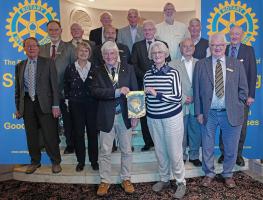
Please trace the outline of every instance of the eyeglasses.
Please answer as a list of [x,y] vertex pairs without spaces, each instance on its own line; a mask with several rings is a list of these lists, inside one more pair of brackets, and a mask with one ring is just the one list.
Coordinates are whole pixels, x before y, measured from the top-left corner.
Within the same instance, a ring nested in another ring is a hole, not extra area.
[[40,45],[26,45],[25,48],[30,49],[34,49],[38,47]]
[[210,47],[215,48],[222,48],[226,46],[226,44],[210,44]]
[[151,54],[155,56],[156,55],[165,54],[165,52],[163,51],[158,51],[154,52],[151,52]]

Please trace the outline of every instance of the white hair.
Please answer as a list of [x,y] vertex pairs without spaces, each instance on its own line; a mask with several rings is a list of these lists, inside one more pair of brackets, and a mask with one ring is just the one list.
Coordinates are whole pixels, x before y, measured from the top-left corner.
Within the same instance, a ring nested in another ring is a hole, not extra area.
[[102,55],[105,54],[103,53],[111,50],[113,50],[117,52],[118,56],[117,62],[120,62],[119,50],[116,43],[112,41],[107,41],[102,45],[101,50]]
[[151,60],[152,60],[152,52],[153,48],[157,47],[158,48],[165,53],[165,55],[166,59],[169,55],[169,51],[168,47],[162,42],[160,41],[156,41],[152,43],[149,48],[148,58]]

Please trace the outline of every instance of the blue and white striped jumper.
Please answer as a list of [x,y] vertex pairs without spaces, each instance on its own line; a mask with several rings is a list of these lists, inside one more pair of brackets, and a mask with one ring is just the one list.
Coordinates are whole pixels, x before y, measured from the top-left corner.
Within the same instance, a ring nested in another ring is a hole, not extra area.
[[157,93],[156,97],[150,94],[146,95],[147,122],[150,133],[154,143],[156,156],[158,161],[159,172],[161,181],[166,182],[170,180],[171,173],[178,183],[186,184],[185,179],[185,172],[183,158],[183,151],[182,146],[184,131],[182,107],[181,103],[182,99],[181,83],[180,81],[179,72],[166,64],[159,70],[153,65],[151,70],[147,71],[144,77],[144,87],[151,87],[155,89]]
[[166,65],[159,70],[154,66],[152,66],[152,69],[147,71],[144,77],[144,88],[149,87],[153,87],[157,93],[156,97],[150,94],[146,94],[147,116],[151,118],[160,119],[172,117],[181,112],[182,108],[181,102],[182,100],[182,95],[181,84],[179,75],[178,71]]

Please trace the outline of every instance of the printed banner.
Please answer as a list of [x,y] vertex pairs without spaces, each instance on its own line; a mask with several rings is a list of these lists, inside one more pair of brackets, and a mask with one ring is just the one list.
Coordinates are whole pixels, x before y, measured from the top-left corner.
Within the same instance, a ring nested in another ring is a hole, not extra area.
[[227,1],[219,0],[208,1],[202,0],[201,5],[202,36],[208,39],[208,35],[218,32],[222,32],[226,34],[228,41],[230,28],[236,25],[241,26],[244,32],[244,38],[242,42],[245,44],[254,46],[257,62],[257,75],[256,94],[255,103],[251,106],[249,114],[246,142],[244,148],[243,155],[248,158],[263,158],[263,153],[262,149],[263,143],[263,131],[262,122],[263,114],[262,109],[263,91],[261,87],[262,73],[262,65],[263,53],[262,49],[263,39],[263,34],[262,30],[263,22],[263,15],[262,11],[263,5],[263,0],[258,0],[248,1],[243,0],[239,1],[235,0],[231,0]]
[[131,118],[140,118],[146,115],[145,100],[145,95],[144,91],[131,91],[126,95],[127,99],[128,113],[128,117]]
[[[40,45],[50,41],[49,40],[46,30],[46,23],[53,19],[59,19],[59,0],[8,0],[10,1],[0,0],[1,7],[0,10],[0,39],[1,43],[0,60],[0,75],[1,79],[0,92],[0,103],[1,107],[0,112],[0,164],[25,163],[30,163],[30,158],[28,155],[26,140],[25,129],[22,118],[19,120],[15,119],[15,111],[16,111],[14,99],[14,93],[15,75],[14,77],[15,66],[19,61],[25,59],[26,57],[23,51],[23,47],[22,43],[24,39],[31,36],[38,38]],[[42,160],[45,162],[49,162],[44,152]]]

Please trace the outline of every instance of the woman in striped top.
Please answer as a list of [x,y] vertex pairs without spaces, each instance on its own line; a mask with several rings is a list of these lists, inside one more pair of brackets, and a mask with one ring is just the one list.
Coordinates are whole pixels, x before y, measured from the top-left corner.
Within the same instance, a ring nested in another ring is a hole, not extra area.
[[158,192],[170,185],[170,180],[171,174],[177,180],[177,189],[174,195],[176,199],[184,196],[186,190],[185,173],[183,159],[182,145],[184,130],[182,108],[181,102],[182,98],[181,86],[179,74],[177,70],[173,69],[165,62],[165,58],[169,56],[169,51],[165,44],[159,41],[157,41],[152,43],[149,49],[149,59],[153,59],[154,63],[151,69],[147,71],[144,77],[144,86],[146,94],[147,121],[151,136],[154,143],[156,156],[158,161],[160,177],[160,181],[153,185],[152,189],[157,192]]

